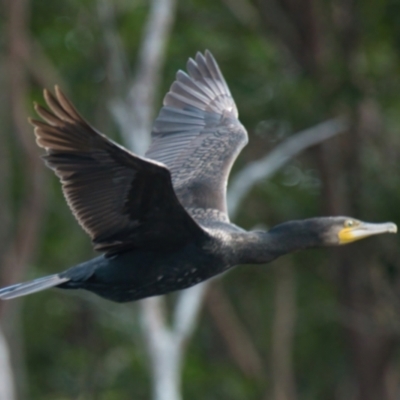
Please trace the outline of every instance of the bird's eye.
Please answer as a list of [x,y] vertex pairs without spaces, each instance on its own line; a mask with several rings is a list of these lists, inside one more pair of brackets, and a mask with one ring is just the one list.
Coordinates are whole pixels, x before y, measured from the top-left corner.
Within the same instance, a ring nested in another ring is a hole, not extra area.
[[344,224],[345,227],[348,228],[353,227],[355,225],[355,221],[353,220],[346,220]]

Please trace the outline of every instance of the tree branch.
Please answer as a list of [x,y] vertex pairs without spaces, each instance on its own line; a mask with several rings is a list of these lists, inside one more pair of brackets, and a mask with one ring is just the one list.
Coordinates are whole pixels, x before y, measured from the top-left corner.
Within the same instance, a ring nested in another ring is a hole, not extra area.
[[107,54],[106,60],[107,62],[107,77],[110,83],[113,92],[113,96],[118,97],[125,91],[126,85],[129,80],[129,70],[128,61],[122,45],[121,39],[116,30],[115,13],[115,9],[112,3],[107,0],[98,0],[97,7],[99,19],[101,23],[105,46]]
[[293,369],[292,352],[294,332],[296,319],[295,278],[293,268],[289,260],[276,266],[274,313],[272,332],[272,364],[271,368],[273,377],[273,394],[272,398],[275,400],[296,400],[295,382]]
[[178,400],[182,398],[180,392],[182,363],[187,341],[194,329],[204,296],[205,290],[209,287],[205,284],[200,284],[188,290],[181,291],[174,307],[172,327],[168,327],[165,316],[166,312],[164,305],[163,298],[159,297],[148,299],[141,302],[142,308],[142,320],[147,344],[152,365],[153,377],[153,385],[154,399],[161,400]]
[[161,71],[164,64],[166,46],[171,30],[176,8],[176,0],[152,0],[149,18],[146,24],[143,40],[139,52],[136,73],[128,91],[126,98],[117,98],[112,101],[111,108],[114,117],[121,129],[121,133],[127,146],[139,155],[143,155],[149,146],[150,142],[150,133],[152,125],[155,105],[155,97],[158,90],[161,77]]
[[237,19],[239,22],[245,26],[255,29],[262,25],[259,16],[258,10],[250,1],[246,0],[221,0]]
[[246,377],[261,379],[265,376],[265,370],[262,359],[259,355],[250,338],[247,331],[242,325],[231,303],[221,288],[214,284],[210,288],[206,297],[206,305],[222,337],[224,338],[229,351],[232,357],[243,373]]
[[[56,84],[62,87],[68,87],[64,80],[55,67],[53,63],[47,56],[39,42],[33,38],[29,38],[31,39],[29,43],[31,48],[31,52],[20,54],[21,60],[23,63],[24,67],[30,74],[37,84],[45,88],[52,88]],[[32,61],[30,53],[34,54],[34,63]]]
[[291,136],[263,158],[249,164],[243,169],[235,175],[230,184],[230,189],[228,193],[228,208],[231,216],[237,213],[238,206],[245,196],[255,184],[268,178],[280,169],[283,165],[306,149],[318,144],[343,132],[348,128],[347,122],[342,118],[336,118],[324,122]]
[[[27,0],[12,0],[9,5],[9,27],[8,31],[9,41],[9,58],[8,62],[9,74],[9,93],[11,109],[11,116],[15,131],[24,152],[25,163],[24,168],[25,183],[24,192],[24,201],[19,212],[16,231],[8,246],[8,251],[3,257],[3,265],[1,277],[2,285],[7,285],[20,279],[27,264],[33,256],[38,237],[39,224],[43,209],[43,172],[42,163],[38,155],[33,133],[26,120],[27,111],[25,106],[28,90],[28,84],[23,60],[28,58],[30,42],[26,31],[27,23]],[[4,301],[0,306],[0,312],[4,305]]]

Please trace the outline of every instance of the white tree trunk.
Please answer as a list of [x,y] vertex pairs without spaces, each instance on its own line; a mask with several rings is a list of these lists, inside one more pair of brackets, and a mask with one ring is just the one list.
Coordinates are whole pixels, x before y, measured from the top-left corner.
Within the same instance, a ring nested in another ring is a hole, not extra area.
[[13,371],[9,351],[9,347],[5,337],[2,330],[0,328],[0,392],[0,400],[15,400],[16,396],[15,392]]

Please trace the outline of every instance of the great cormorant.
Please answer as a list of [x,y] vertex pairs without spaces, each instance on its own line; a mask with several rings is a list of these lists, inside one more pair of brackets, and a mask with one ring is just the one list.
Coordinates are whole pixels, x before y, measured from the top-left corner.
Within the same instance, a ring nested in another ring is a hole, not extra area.
[[373,235],[397,231],[394,223],[369,224],[349,217],[322,217],[286,222],[267,231],[246,231],[229,222],[226,204],[226,189],[228,176],[234,161],[248,140],[247,132],[238,119],[237,108],[217,63],[208,50],[204,55],[199,53],[187,63],[187,73],[180,71],[166,96],[152,131],[152,141],[145,158],[137,156],[110,140],[86,122],[60,90],[56,87],[54,96],[45,89],[44,96],[50,111],[36,104],[35,109],[44,122],[33,120],[38,145],[46,150],[44,158],[48,167],[52,168],[60,179],[67,203],[80,224],[91,238],[95,249],[105,254],[56,274],[4,288],[0,292],[0,299],[10,299],[56,286],[65,289],[86,289],[112,301],[125,302],[162,294],[190,287],[239,264],[266,263],[280,256],[297,250],[321,246],[333,246],[347,243]]

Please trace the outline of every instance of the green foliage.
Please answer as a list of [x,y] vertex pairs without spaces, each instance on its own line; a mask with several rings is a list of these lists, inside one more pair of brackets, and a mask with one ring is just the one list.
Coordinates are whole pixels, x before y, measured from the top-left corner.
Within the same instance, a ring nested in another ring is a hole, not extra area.
[[[359,217],[369,220],[400,220],[399,158],[400,144],[400,67],[398,50],[400,42],[399,6],[396,1],[365,2],[357,8],[358,43],[348,60],[340,44],[340,33],[328,24],[325,31],[328,47],[323,49],[325,60],[318,65],[317,72],[301,65],[269,26],[253,29],[241,24],[224,2],[212,0],[180,1],[172,36],[167,51],[167,59],[159,96],[159,105],[179,69],[184,69],[187,58],[204,49],[210,49],[217,59],[238,105],[242,122],[249,129],[250,143],[235,166],[234,172],[265,153],[294,133],[339,114],[349,115],[359,123],[359,137],[360,199]],[[88,294],[76,295],[53,290],[30,297],[23,304],[23,333],[27,362],[29,398],[33,400],[96,399],[107,400],[144,399],[150,397],[150,382],[135,305],[111,305]],[[276,277],[273,266],[237,268],[219,281],[264,363],[265,375],[263,379],[246,376],[238,366],[208,312],[204,312],[194,338],[189,345],[183,377],[183,396],[188,399],[260,399],[272,392],[271,349]],[[338,299],[337,275],[339,267],[331,262],[337,252],[310,251],[285,259],[294,266],[296,290],[296,321],[294,339],[294,369],[299,400],[333,399],[352,378],[351,355],[344,336]],[[113,124],[108,113],[109,87],[103,34],[94,0],[60,0],[49,2],[31,0],[30,32],[32,43],[38,44],[82,114],[101,130],[114,134]],[[273,178],[256,186],[243,202],[236,222],[249,230],[259,224],[269,227],[285,220],[321,215],[327,211],[321,160],[313,148],[291,162]],[[28,273],[30,277],[59,271],[93,256],[89,240],[76,223],[64,201],[58,181],[51,176],[46,185],[49,195],[36,258]],[[134,66],[148,9],[147,1],[115,1],[116,24],[130,67]],[[20,192],[24,181],[20,148],[14,137],[5,133],[12,171],[10,182],[13,216],[26,193]],[[373,258],[387,263],[373,266],[397,277],[399,253],[396,239],[386,237],[373,243],[373,238],[368,243],[375,253]],[[336,148],[336,153],[327,151],[333,159],[348,160],[347,138],[323,145]],[[349,177],[344,166],[334,172],[342,192],[338,196],[346,205],[350,195],[344,188]],[[30,98],[41,102],[39,83],[34,80]],[[319,9],[321,25],[328,14],[331,25],[334,17]],[[347,212],[348,208],[340,203],[339,212]]]

